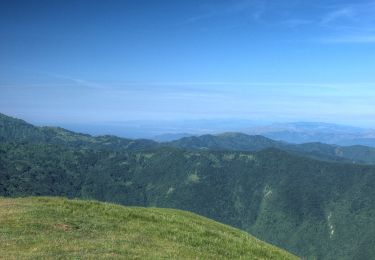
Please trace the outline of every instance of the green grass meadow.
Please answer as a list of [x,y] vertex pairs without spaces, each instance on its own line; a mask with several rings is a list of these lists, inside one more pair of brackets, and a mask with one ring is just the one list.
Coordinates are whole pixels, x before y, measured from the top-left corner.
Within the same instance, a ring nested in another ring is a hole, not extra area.
[[0,198],[0,258],[5,259],[299,259],[282,250],[258,240],[244,232],[191,213],[177,210],[167,209],[127,207],[106,203],[90,201],[70,200],[62,198],[36,197],[12,199]]

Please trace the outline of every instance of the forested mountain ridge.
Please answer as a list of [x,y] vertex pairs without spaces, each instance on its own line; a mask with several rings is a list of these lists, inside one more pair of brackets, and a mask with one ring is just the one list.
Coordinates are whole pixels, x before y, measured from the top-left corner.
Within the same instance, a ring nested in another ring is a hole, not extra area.
[[[117,146],[113,149],[104,144],[93,146],[69,142],[43,141],[43,135],[38,142],[25,133],[20,141],[5,142],[3,138],[0,147],[0,196],[10,197],[36,195],[47,195],[73,197],[106,201],[129,205],[167,207],[188,210],[247,231],[261,239],[286,249],[300,256],[321,259],[372,259],[375,255],[374,246],[375,240],[375,170],[375,166],[320,161],[273,148],[268,148],[256,152],[200,149],[182,149],[178,147],[162,146],[158,145],[140,149],[121,149]],[[2,127],[2,135],[10,132]]]
[[165,144],[172,146],[190,150],[209,150],[232,151],[258,151],[270,148],[275,148],[320,160],[354,163],[362,163],[375,164],[375,148],[363,146],[350,146],[346,147],[334,145],[319,143],[291,144],[279,141],[275,141],[260,135],[249,135],[241,133],[223,133],[225,134],[194,136],[186,137]]
[[169,146],[191,150],[200,150],[205,149],[209,150],[230,151],[258,151],[269,148],[275,148],[320,160],[335,161],[342,162],[375,164],[375,148],[363,146],[350,146],[346,147],[319,143],[291,144],[274,140],[258,135],[253,136],[241,133],[225,133],[217,135],[206,135],[185,137],[175,141],[158,143],[154,141],[145,139],[138,139],[134,140],[107,135],[94,137],[90,135],[77,133],[58,127],[36,127],[22,120],[9,117],[0,113],[0,139],[4,142],[15,142],[42,143],[47,142],[51,144],[59,144],[74,147],[97,149],[124,150],[146,150],[159,148],[165,146]]
[[96,149],[125,150],[141,150],[147,148],[158,147],[159,145],[157,142],[150,140],[143,139],[135,140],[108,135],[95,137],[87,134],[76,133],[59,127],[37,127],[22,120],[10,117],[0,113],[0,141],[5,142],[42,143],[56,144],[73,147]]

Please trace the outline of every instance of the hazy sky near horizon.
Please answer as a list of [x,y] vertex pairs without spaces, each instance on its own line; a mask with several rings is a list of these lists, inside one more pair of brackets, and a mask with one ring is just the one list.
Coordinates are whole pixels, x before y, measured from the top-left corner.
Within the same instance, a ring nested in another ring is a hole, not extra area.
[[271,121],[320,121],[375,127],[375,1],[301,0],[206,0],[152,0],[114,1],[0,0],[0,112],[35,122],[74,123],[161,119],[208,119],[229,118]]

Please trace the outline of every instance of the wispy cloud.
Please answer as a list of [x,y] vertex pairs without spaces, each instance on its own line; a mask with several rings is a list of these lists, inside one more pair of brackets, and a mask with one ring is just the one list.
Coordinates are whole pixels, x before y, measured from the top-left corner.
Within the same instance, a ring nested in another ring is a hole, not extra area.
[[[213,118],[219,115],[223,117],[241,117],[245,118],[253,115],[273,120],[277,116],[288,116],[298,118],[312,118],[324,115],[333,120],[340,116],[344,118],[359,118],[366,113],[373,117],[373,103],[374,95],[373,88],[375,84],[370,82],[355,83],[293,82],[244,82],[215,81],[125,82],[95,82],[59,75],[59,79],[64,79],[67,83],[71,82],[71,87],[67,88],[62,85],[58,87],[37,87],[23,88],[12,87],[4,90],[0,96],[0,110],[5,111],[19,111],[27,114],[34,115],[41,111],[45,111],[52,118],[63,110],[65,116],[78,122],[105,120],[165,118],[192,118],[201,117]],[[93,86],[102,86],[93,90]]]
[[287,19],[280,22],[281,25],[286,26],[290,28],[294,28],[302,26],[310,25],[311,24],[315,22],[309,19],[291,18],[289,19]]
[[296,13],[290,12],[288,16],[282,18],[278,21],[274,21],[274,23],[289,29],[299,28],[299,27],[312,29],[315,36],[313,36],[313,41],[321,43],[351,43],[355,44],[366,43],[375,43],[375,1],[373,0],[367,2],[357,3],[329,5],[324,6],[324,8],[314,6],[310,7],[313,9],[310,15],[306,15],[306,13]]
[[354,7],[353,6],[349,6],[347,7],[339,8],[339,9],[332,11],[327,14],[324,15],[320,22],[321,25],[327,25],[337,21],[337,20],[344,19],[352,19],[356,17],[357,15],[357,13]]
[[324,43],[329,43],[333,44],[340,43],[357,43],[366,44],[366,43],[370,44],[375,43],[375,34],[373,35],[374,34],[365,35],[361,34],[359,35],[341,35],[337,36],[329,37],[318,39],[319,42]]
[[224,4],[220,4],[216,3],[211,5],[205,5],[202,9],[202,13],[186,18],[183,24],[189,24],[203,21],[211,19],[219,18],[228,17],[242,13],[243,13],[245,18],[250,18],[255,21],[259,20],[262,16],[266,10],[267,5],[265,0],[243,0],[239,1],[228,1]]
[[64,82],[54,82],[56,81],[38,83],[32,82],[25,84],[1,84],[0,87],[52,87],[63,88],[64,86],[85,88],[90,89],[107,90],[136,89],[142,91],[149,91],[150,89],[157,88],[160,90],[182,90],[192,91],[198,90],[202,91],[208,88],[213,89],[226,89],[231,90],[231,88],[252,87],[277,88],[292,88],[296,89],[307,88],[313,89],[340,90],[351,88],[372,88],[375,86],[375,82],[354,82],[350,83],[344,82],[297,82],[255,81],[115,81],[117,82],[110,81],[106,82],[102,81],[94,81],[57,74],[51,73],[44,73],[45,75],[52,76],[57,79],[62,79]]
[[[99,88],[104,88],[106,87],[102,85],[95,82],[89,81],[74,77],[64,75],[48,73],[48,75],[59,79],[66,80],[78,86],[82,86],[96,89]],[[46,72],[45,74],[47,74]]]
[[[331,5],[327,5],[323,8],[311,7],[316,9],[310,14],[293,12],[294,5],[286,3],[282,5],[264,0],[244,0],[240,1],[227,1],[223,4],[202,5],[201,11],[197,15],[186,18],[183,24],[190,24],[219,19],[224,19],[229,18],[233,21],[234,16],[238,21],[238,25],[229,28],[248,25],[250,21],[257,23],[261,22],[264,24],[282,26],[288,29],[294,29],[302,27],[308,27],[317,29],[316,32],[320,32],[320,36],[314,36],[316,41],[322,43],[351,43],[355,44],[366,43],[375,43],[375,1],[373,0],[367,2],[357,3],[351,3]],[[226,28],[224,23],[217,23],[221,29]]]
[[322,28],[329,30],[331,35],[325,37],[319,40],[325,43],[375,43],[375,1],[369,1],[371,2],[356,4],[349,4],[341,6],[337,6],[321,17],[319,24]]
[[43,83],[30,83],[25,85],[30,86],[50,86],[50,87],[54,86],[59,87],[63,86],[82,87],[96,89],[101,89],[105,88],[105,86],[97,82],[87,80],[67,75],[65,75],[57,73],[38,70],[29,70],[29,72],[36,74],[38,74],[43,79]]

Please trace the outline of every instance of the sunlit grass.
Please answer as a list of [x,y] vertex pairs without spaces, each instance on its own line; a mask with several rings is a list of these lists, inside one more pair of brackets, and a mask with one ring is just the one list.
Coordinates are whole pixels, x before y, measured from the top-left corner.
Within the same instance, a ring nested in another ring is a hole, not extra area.
[[99,258],[164,259],[168,258],[183,259],[298,259],[286,252],[258,240],[241,231],[188,212],[168,209],[125,207],[106,203],[90,201],[69,200],[61,198],[39,198],[8,199],[0,198],[0,257],[6,259],[23,259],[27,258],[42,259],[81,259],[86,258],[95,259]]

